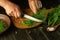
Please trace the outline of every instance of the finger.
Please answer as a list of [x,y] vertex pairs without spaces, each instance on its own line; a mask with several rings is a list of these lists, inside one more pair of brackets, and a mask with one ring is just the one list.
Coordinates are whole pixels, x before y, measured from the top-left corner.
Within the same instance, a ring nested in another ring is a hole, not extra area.
[[16,19],[17,17],[17,13],[15,8],[13,13],[15,17]]
[[12,13],[9,13],[9,16],[12,16]]
[[16,7],[14,10],[14,14],[15,18],[16,18],[20,17],[20,13],[18,9]]
[[29,1],[29,5],[32,11],[35,13],[37,12],[37,9],[34,1]]
[[17,12],[17,17],[20,17],[21,13],[22,12],[18,9],[16,10]]
[[10,16],[14,16],[14,15],[12,10],[10,14],[12,15]]
[[10,13],[6,12],[8,16],[11,16]]
[[38,8],[42,8],[42,4],[41,1],[38,1]]
[[37,10],[42,7],[42,4],[40,0],[35,0],[35,4],[37,8]]
[[10,12],[9,14],[6,15],[11,16]]
[[10,16],[11,16],[11,13],[7,14]]
[[20,17],[20,12],[17,12],[17,17]]
[[34,2],[37,9],[38,7],[38,0],[34,0]]

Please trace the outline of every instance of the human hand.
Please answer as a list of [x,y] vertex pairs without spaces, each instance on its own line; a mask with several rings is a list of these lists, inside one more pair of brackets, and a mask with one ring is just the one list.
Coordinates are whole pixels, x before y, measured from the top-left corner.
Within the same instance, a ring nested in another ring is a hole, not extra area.
[[30,9],[31,9],[33,13],[36,13],[41,7],[42,9],[42,5],[41,1],[37,0],[28,0]]
[[5,11],[6,11],[7,15],[12,16],[14,16],[16,18],[20,17],[21,13],[21,11],[19,7],[15,4],[11,2],[8,1],[4,7]]

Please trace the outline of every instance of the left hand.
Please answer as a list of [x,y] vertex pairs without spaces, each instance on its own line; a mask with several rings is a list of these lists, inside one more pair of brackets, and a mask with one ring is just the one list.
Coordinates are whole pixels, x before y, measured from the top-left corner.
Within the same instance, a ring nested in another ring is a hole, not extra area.
[[42,4],[40,0],[28,0],[30,9],[31,9],[33,13],[36,13],[38,9],[39,10],[41,7],[42,9]]

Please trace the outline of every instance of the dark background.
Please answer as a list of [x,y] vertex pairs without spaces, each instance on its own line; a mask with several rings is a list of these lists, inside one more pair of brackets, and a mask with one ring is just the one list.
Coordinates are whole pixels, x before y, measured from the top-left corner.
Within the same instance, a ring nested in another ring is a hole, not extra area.
[[[29,29],[19,29],[14,26],[13,23],[12,23],[9,29],[5,32],[1,34],[0,35],[0,40],[60,40],[60,27],[58,27],[56,31],[52,32],[47,32],[45,28],[45,26],[44,24],[43,26],[44,28],[40,29],[40,27]],[[41,0],[41,1],[43,5],[43,7],[45,7],[49,9],[50,8],[55,7],[60,4],[60,0]],[[29,8],[28,4],[28,0],[17,0],[19,1],[15,0],[10,0],[21,7],[21,9],[25,9]],[[6,14],[5,10],[1,7],[0,8],[0,13]],[[11,18],[10,17],[10,19],[11,19]]]
[[[59,3],[60,5],[60,0],[40,0],[42,3],[43,7],[49,8],[57,6]],[[29,0],[11,0],[9,1],[13,2],[18,5],[23,9],[29,8],[28,1]]]

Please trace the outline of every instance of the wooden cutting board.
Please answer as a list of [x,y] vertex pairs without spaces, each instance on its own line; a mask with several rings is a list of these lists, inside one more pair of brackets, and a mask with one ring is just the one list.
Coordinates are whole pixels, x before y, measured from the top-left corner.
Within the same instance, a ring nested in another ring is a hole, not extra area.
[[[31,28],[37,27],[39,25],[43,23],[39,23],[41,22],[35,24],[31,26],[26,26],[21,24],[22,20],[28,20],[25,18],[17,18],[11,17],[14,25],[18,28],[22,29]],[[33,13],[30,9],[26,9],[25,12],[26,13],[29,15],[32,15]],[[53,9],[47,9],[45,13],[48,14],[48,12],[49,12]]]

